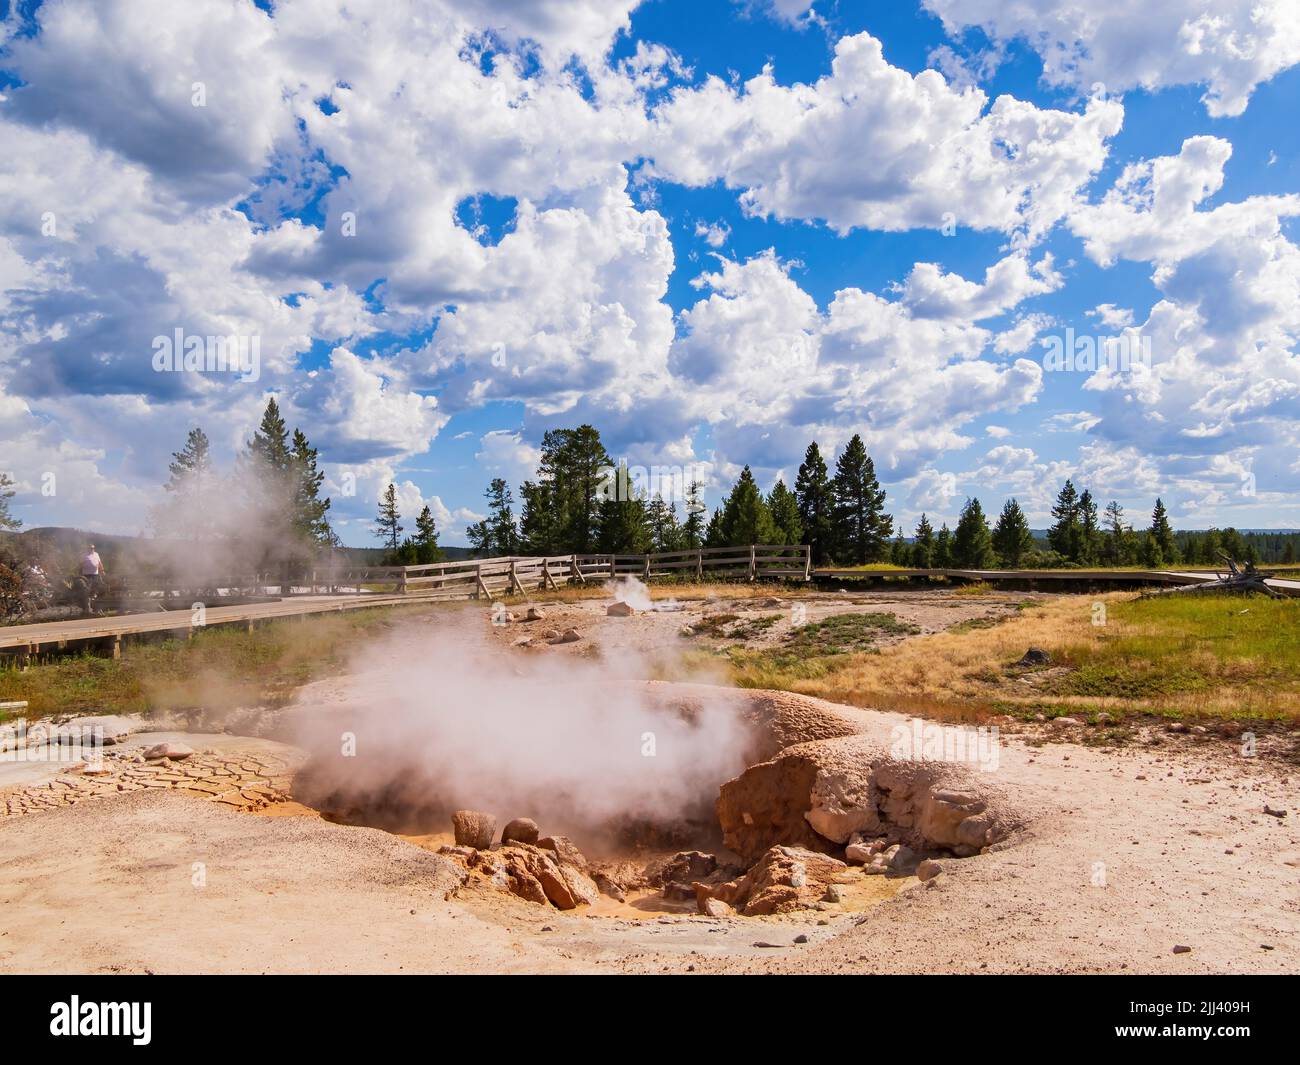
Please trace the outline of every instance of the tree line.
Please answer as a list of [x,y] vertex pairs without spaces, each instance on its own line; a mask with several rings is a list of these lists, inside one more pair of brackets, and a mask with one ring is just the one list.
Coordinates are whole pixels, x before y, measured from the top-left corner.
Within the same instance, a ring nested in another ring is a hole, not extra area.
[[1244,561],[1259,561],[1261,538],[1270,537],[1266,561],[1294,562],[1299,534],[1242,534],[1233,529],[1175,533],[1162,500],[1157,498],[1148,527],[1135,530],[1118,501],[1110,500],[1101,513],[1091,491],[1066,480],[1052,510],[1053,523],[1042,538],[1035,536],[1016,498],[1008,499],[991,525],[978,498],[967,498],[954,528],[935,528],[924,513],[909,539],[886,510],[886,495],[861,437],[855,434],[830,468],[816,441],[809,443],[792,488],[781,479],[764,495],[749,466],[745,466],[721,504],[707,518],[700,481],[684,485],[683,509],[654,489],[630,490],[625,468],[615,464],[592,425],[546,431],[536,474],[520,486],[518,502],[505,478],[493,478],[485,493],[488,515],[468,528],[470,546],[477,555],[661,552],[758,544],[809,544],[814,564],[850,566],[887,562],[910,568],[1051,568],[1100,565],[1157,567],[1178,564],[1218,564],[1220,550]]

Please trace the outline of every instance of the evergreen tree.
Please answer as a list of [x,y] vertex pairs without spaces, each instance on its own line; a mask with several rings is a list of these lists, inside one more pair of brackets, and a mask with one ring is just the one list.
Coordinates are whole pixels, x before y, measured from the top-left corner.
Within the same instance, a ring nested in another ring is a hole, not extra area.
[[485,494],[488,504],[489,514],[484,523],[487,535],[482,549],[489,554],[499,556],[514,556],[520,553],[519,533],[516,527],[513,511],[514,500],[513,495],[506,481],[500,477],[492,479]]
[[467,527],[466,534],[470,549],[475,556],[486,557],[491,554],[492,533],[486,519],[471,524]]
[[962,510],[952,540],[952,554],[954,567],[965,569],[987,569],[993,567],[995,556],[989,528],[978,498],[969,498]]
[[650,550],[652,539],[647,504],[643,497],[632,489],[625,464],[620,464],[616,472],[620,487],[618,491],[610,494],[600,501],[597,518],[596,543],[598,551],[613,553],[644,553]]
[[953,568],[952,536],[945,522],[941,528],[935,539],[933,554],[933,568],[944,569]]
[[748,546],[761,543],[773,544],[779,536],[771,515],[749,467],[746,465],[723,506],[722,531],[725,546]]
[[934,560],[935,543],[934,532],[927,516],[923,513],[917,526],[912,547],[911,565],[916,568],[930,568],[935,565]]
[[835,557],[841,562],[857,565],[879,560],[884,557],[887,541],[892,532],[893,518],[883,511],[885,492],[879,485],[872,462],[859,435],[855,434],[837,461],[835,475],[831,483],[836,544]]
[[711,548],[727,546],[724,530],[722,508],[716,508],[706,528],[702,547]]
[[[1199,549],[1196,556],[1201,563],[1211,565],[1217,565],[1222,563],[1218,553],[1222,551],[1222,544],[1219,532],[1216,528],[1211,528],[1206,532],[1199,545]],[[1189,553],[1189,562],[1192,557]]]
[[[1230,526],[1224,529],[1221,535],[1223,552],[1235,560],[1243,559],[1245,554],[1245,544],[1242,536],[1235,528]],[[1168,527],[1167,516],[1164,523]],[[1163,506],[1159,507],[1163,515]],[[1158,500],[1156,505],[1160,506]]]
[[1078,493],[1071,480],[1067,479],[1059,494],[1051,513],[1056,520],[1047,533],[1047,540],[1052,549],[1071,562],[1079,562],[1082,540]]
[[890,560],[892,564],[901,568],[910,568],[911,562],[911,550],[904,537],[900,526],[891,547]]
[[1152,531],[1148,531],[1143,539],[1140,552],[1140,561],[1143,566],[1149,569],[1156,569],[1166,565],[1166,559],[1163,553],[1160,542]]
[[195,540],[214,528],[214,496],[218,488],[212,464],[209,439],[200,427],[190,430],[182,450],[174,453],[169,468],[169,478],[163,487],[169,496],[151,512],[151,523],[161,536]]
[[1105,511],[1105,543],[1103,551],[1104,557],[1109,564],[1119,566],[1126,565],[1130,560],[1129,544],[1125,526],[1123,508],[1115,499],[1107,504]]
[[1282,554],[1281,561],[1284,565],[1293,565],[1296,561],[1296,546],[1294,540],[1288,539],[1285,543]]
[[[557,492],[552,484],[544,481],[525,481],[520,488],[522,503],[519,530],[522,552],[534,555],[553,555],[573,553],[574,549],[566,545],[563,540],[562,518],[557,505]],[[484,553],[490,553],[492,548],[491,532],[484,523],[488,539],[483,547]]]
[[403,530],[400,520],[394,483],[390,483],[380,499],[374,534],[388,549],[391,555],[395,557],[400,546],[400,535]]
[[1165,507],[1161,499],[1157,498],[1153,512],[1150,532],[1160,549],[1160,553],[1163,561],[1159,564],[1175,564],[1178,560],[1178,551],[1175,536],[1169,521]]
[[786,545],[793,546],[802,544],[804,533],[796,496],[786,486],[783,480],[779,478],[767,498],[767,503],[777,535],[776,542]]
[[647,521],[651,545],[650,549],[655,552],[667,552],[679,550],[681,541],[681,530],[678,523],[674,504],[668,504],[659,493],[652,497],[647,506]]
[[415,534],[413,541],[416,551],[416,565],[434,564],[443,558],[438,542],[438,537],[435,520],[428,505],[424,505],[417,517]]
[[833,547],[834,536],[833,509],[834,503],[826,464],[815,441],[807,447],[804,459],[798,470],[794,489],[804,541],[810,546],[813,563],[822,564],[829,560]]
[[0,530],[14,530],[20,528],[23,523],[18,519],[13,517],[9,509],[8,500],[14,497],[15,493],[13,487],[15,483],[7,473],[0,472]]
[[526,481],[521,487],[522,506],[520,534],[529,551],[536,554],[588,553],[595,549],[601,517],[602,504],[607,497],[616,497],[626,486],[612,484],[609,477],[615,466],[600,440],[599,432],[588,424],[574,429],[552,429],[544,433],[536,481]]
[[1027,520],[1017,501],[1013,498],[1006,502],[992,534],[992,546],[998,557],[1000,565],[1005,568],[1014,569],[1020,568],[1034,546],[1032,534]]
[[1079,495],[1078,506],[1079,530],[1079,554],[1078,561],[1084,564],[1090,564],[1096,561],[1099,552],[1101,536],[1098,520],[1098,507],[1090,491],[1086,489]]
[[686,491],[686,517],[681,528],[681,541],[683,549],[697,549],[703,545],[705,533],[705,517],[706,510],[702,493],[703,485],[698,481],[692,481]]
[[317,468],[317,449],[311,447],[304,433],[296,429],[293,434],[290,458],[290,469],[293,498],[291,516],[291,531],[295,537],[305,543],[323,546],[329,544],[333,538],[326,515],[331,505],[330,498],[320,498],[320,490],[325,474]]

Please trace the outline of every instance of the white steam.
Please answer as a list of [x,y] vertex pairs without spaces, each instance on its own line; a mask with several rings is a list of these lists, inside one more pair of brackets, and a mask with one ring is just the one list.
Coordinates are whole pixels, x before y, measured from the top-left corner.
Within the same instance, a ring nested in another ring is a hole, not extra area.
[[651,599],[648,587],[642,581],[631,575],[626,575],[604,583],[604,588],[616,601],[625,603],[639,611],[669,611],[681,609],[681,605],[674,600],[665,600],[656,604]]
[[[364,821],[409,831],[447,831],[449,810],[476,809],[496,815],[499,827],[514,817],[533,817],[545,833],[563,832],[588,839],[627,819],[664,824],[711,816],[719,785],[744,770],[749,733],[724,698],[694,702],[690,710],[669,705],[627,678],[646,674],[621,651],[614,665],[543,650],[524,657],[487,644],[477,610],[466,610],[450,619],[411,631],[365,649],[359,667],[330,692],[325,706],[316,698],[300,706],[298,742],[314,755],[296,790],[305,800],[339,812],[365,811]],[[355,755],[346,753],[349,735],[355,737]]]

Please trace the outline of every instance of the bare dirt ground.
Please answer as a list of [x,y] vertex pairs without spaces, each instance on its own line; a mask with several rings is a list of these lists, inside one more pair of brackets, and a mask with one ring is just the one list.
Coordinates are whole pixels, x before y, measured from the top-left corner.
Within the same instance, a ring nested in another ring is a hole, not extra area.
[[[868,877],[839,903],[780,917],[709,917],[659,906],[646,896],[561,912],[483,888],[460,888],[452,864],[434,852],[443,838],[409,840],[377,829],[334,824],[284,799],[283,776],[294,768],[295,752],[271,739],[223,735],[137,734],[120,745],[114,777],[86,777],[64,766],[0,765],[0,971],[17,972],[1173,972],[1300,972],[1300,773],[1265,747],[1249,758],[1234,737],[1158,731],[1120,749],[1079,745],[1082,726],[1030,725],[1001,738],[995,784],[1026,813],[1026,827],[1012,839],[972,858],[942,860],[943,873],[923,885],[915,876]],[[607,600],[547,605],[543,621],[494,627],[491,636],[519,655],[578,654],[595,642],[606,657],[622,648],[664,653],[680,644],[679,627],[710,613],[789,614],[789,605],[699,601],[685,610],[606,619]],[[851,609],[886,610],[929,631],[1014,606],[929,593],[882,593],[807,604],[809,620]],[[135,761],[134,752],[160,737],[185,739],[198,753],[169,767]],[[907,717],[842,707],[843,718],[882,740]],[[581,629],[578,643],[513,647],[515,640],[540,627]],[[491,626],[485,610],[466,608],[465,623]],[[329,683],[316,686],[322,704],[332,697]]]

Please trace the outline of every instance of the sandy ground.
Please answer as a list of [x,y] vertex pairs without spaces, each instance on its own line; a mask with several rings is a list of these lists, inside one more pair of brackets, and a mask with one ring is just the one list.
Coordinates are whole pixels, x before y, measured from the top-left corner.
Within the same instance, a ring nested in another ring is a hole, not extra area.
[[[495,892],[471,891],[447,899],[456,882],[446,862],[430,850],[379,830],[331,824],[288,804],[263,806],[261,817],[179,787],[140,788],[72,804],[0,818],[0,972],[1106,972],[1111,973],[1300,972],[1300,769],[1268,754],[1248,758],[1222,737],[1161,733],[1156,744],[1110,749],[1080,746],[1070,726],[1045,726],[1002,737],[996,783],[1029,815],[1029,827],[1001,849],[961,861],[946,858],[936,880],[874,878],[871,896],[786,918],[713,918],[603,905],[561,914]],[[606,643],[632,634],[626,619],[603,619],[604,603],[563,606]],[[284,750],[272,741],[205,737],[191,742],[217,754],[229,743],[245,764]],[[886,737],[902,716],[847,708],[842,712],[867,730]],[[673,640],[682,618],[651,616],[641,631],[660,631]],[[987,611],[988,602],[949,607],[917,602],[915,610]],[[0,796],[34,785],[31,776],[0,781]],[[571,645],[520,653],[573,653]],[[1288,816],[1266,816],[1265,805]]]

